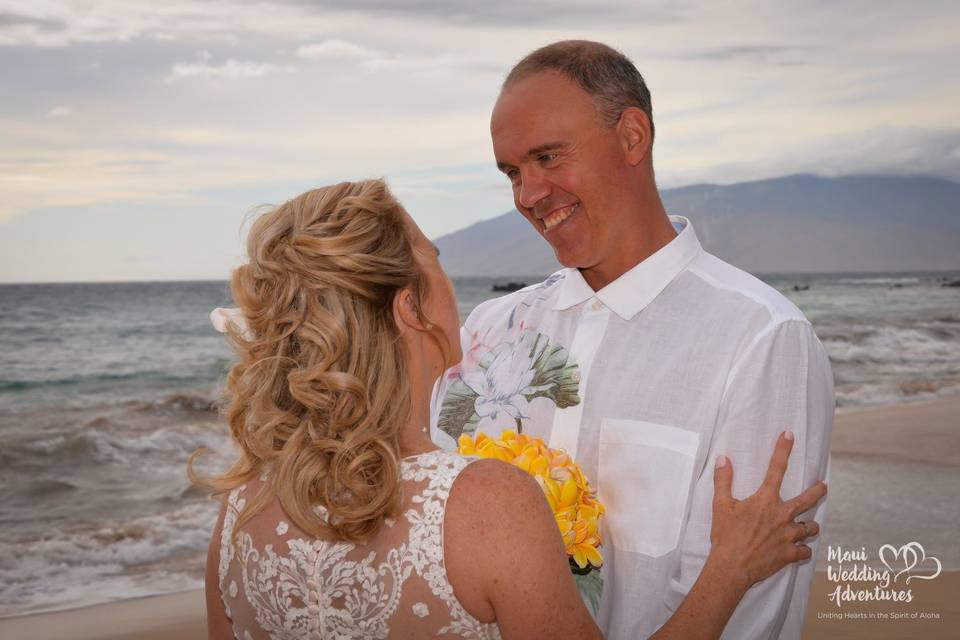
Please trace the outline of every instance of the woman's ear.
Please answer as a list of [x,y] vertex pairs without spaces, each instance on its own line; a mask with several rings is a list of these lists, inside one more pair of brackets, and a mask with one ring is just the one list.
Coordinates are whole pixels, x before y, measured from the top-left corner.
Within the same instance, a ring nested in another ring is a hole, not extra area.
[[411,289],[404,287],[397,292],[393,299],[393,309],[394,319],[401,334],[403,334],[408,328],[419,331],[424,329],[422,321],[420,319],[417,299]]

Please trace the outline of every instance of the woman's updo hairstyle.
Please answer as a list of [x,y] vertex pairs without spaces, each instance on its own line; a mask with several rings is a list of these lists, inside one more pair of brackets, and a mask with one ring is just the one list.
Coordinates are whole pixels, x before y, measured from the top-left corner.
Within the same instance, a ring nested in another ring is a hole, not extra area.
[[[311,190],[260,216],[252,225],[247,242],[249,261],[233,271],[231,282],[233,298],[249,325],[246,332],[231,331],[231,341],[239,357],[226,379],[229,402],[226,413],[233,438],[240,447],[240,458],[228,472],[203,483],[219,492],[226,492],[270,470],[262,489],[239,515],[235,531],[276,496],[289,517],[305,532],[321,538],[363,542],[378,531],[385,517],[399,515],[399,434],[409,413],[409,384],[402,344],[393,314],[393,299],[401,288],[410,287],[419,299],[426,293],[401,208],[382,180],[365,180]],[[326,509],[326,515],[315,510],[318,504]]]

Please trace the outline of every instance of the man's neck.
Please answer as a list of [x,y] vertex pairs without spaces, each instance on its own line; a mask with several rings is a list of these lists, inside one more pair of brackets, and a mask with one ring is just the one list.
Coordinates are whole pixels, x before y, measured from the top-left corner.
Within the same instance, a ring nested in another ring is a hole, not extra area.
[[649,223],[638,227],[644,231],[633,244],[627,240],[626,250],[616,256],[612,256],[592,267],[579,269],[583,278],[594,291],[599,291],[642,262],[668,244],[676,237],[677,233],[665,212],[661,208],[659,215],[653,216],[653,220]]

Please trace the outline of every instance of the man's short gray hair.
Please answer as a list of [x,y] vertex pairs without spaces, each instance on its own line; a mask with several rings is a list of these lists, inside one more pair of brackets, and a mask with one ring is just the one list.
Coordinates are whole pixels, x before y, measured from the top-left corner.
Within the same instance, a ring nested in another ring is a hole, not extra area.
[[593,98],[602,122],[609,127],[615,126],[624,110],[633,107],[639,108],[647,115],[650,125],[652,140],[654,133],[651,96],[643,77],[632,62],[624,54],[602,43],[583,40],[567,40],[553,43],[540,48],[529,54],[514,66],[503,82],[502,90],[518,81],[543,71],[556,71],[575,82]]

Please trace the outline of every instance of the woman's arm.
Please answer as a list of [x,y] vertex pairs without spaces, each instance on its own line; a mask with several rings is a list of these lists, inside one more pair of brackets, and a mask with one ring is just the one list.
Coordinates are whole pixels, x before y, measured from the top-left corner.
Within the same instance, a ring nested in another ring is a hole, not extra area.
[[498,460],[484,459],[472,463],[462,472],[453,485],[447,504],[444,525],[444,555],[448,578],[459,601],[470,614],[484,622],[497,622],[504,640],[536,638],[598,640],[602,635],[583,603],[572,577],[559,528],[537,482],[524,471]]
[[205,592],[208,636],[209,640],[233,640],[234,636],[230,621],[226,614],[219,587],[219,571],[220,539],[226,508],[226,501],[224,498],[218,519],[213,531],[207,557],[205,576]]
[[[561,536],[540,488],[530,475],[498,460],[480,460],[468,466],[454,484],[447,505],[444,532],[445,558],[448,578],[459,601],[471,615],[484,622],[496,621],[505,640],[535,637],[590,639],[602,638],[601,633],[585,607],[571,575]],[[793,442],[782,435],[776,446],[765,481],[757,492],[742,502],[731,497],[732,469],[729,460],[716,468],[711,552],[700,576],[677,611],[652,638],[659,640],[694,640],[718,638],[743,595],[752,584],[778,571],[789,563],[810,557],[810,548],[795,542],[818,533],[816,522],[801,526],[792,521],[826,494],[826,486],[819,482],[791,501],[780,501],[779,490]]]

